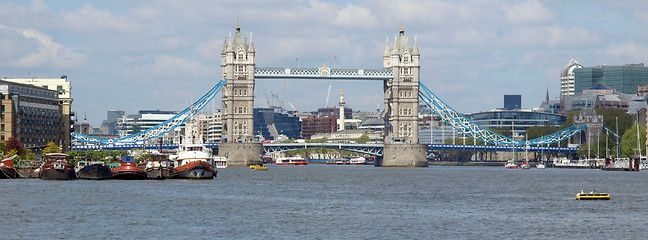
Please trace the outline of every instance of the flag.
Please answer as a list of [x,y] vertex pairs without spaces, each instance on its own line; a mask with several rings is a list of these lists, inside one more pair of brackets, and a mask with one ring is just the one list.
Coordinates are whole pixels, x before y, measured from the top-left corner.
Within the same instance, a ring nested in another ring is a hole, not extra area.
[[300,57],[298,56],[296,59],[296,61],[299,61]]
[[335,55],[333,58],[333,59],[337,64],[337,59]]

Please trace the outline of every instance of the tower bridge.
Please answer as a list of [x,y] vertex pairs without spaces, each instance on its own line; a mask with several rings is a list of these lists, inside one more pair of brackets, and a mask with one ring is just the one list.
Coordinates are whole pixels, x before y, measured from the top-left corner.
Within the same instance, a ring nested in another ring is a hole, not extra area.
[[[248,42],[242,35],[238,23],[235,34],[224,40],[221,56],[221,80],[198,101],[164,123],[137,134],[117,139],[100,139],[76,133],[73,135],[77,141],[104,144],[126,143],[135,144],[160,136],[181,125],[204,107],[218,92],[222,92],[223,124],[223,142],[218,144],[219,154],[227,157],[229,166],[242,166],[261,163],[261,156],[266,153],[309,147],[309,144],[265,145],[254,140],[253,123],[255,79],[313,79],[374,80],[383,82],[385,128],[382,146],[344,145],[349,150],[383,156],[376,161],[377,166],[402,167],[427,166],[426,159],[428,148],[435,148],[434,144],[429,146],[418,143],[418,108],[420,99],[450,125],[475,139],[492,144],[509,146],[510,149],[533,145],[539,146],[561,141],[586,128],[586,126],[568,128],[550,135],[527,141],[520,141],[495,133],[476,124],[451,108],[432,93],[420,80],[420,55],[417,38],[411,48],[402,26],[391,48],[387,39],[384,55],[382,69],[331,69],[325,65],[315,68],[277,68],[256,66],[256,53],[251,32]],[[470,148],[485,150],[494,149],[488,146],[474,146]]]

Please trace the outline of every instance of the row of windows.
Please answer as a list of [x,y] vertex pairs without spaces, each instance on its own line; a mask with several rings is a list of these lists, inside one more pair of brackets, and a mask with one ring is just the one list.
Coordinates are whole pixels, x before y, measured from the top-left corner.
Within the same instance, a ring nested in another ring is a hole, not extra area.
[[235,122],[234,123],[233,130],[233,134],[236,135],[246,135],[248,129],[247,122],[241,122],[237,121]]
[[400,114],[400,116],[412,116],[413,114],[413,110],[410,108],[404,107],[402,108],[401,108],[399,112]]
[[234,109],[234,113],[243,114],[247,114],[248,112],[246,107],[237,107]]
[[401,122],[400,124],[399,122],[399,129],[398,136],[401,137],[405,137],[412,136],[413,134],[413,124],[410,122],[405,123]]
[[234,96],[248,96],[248,92],[247,89],[234,89]]
[[413,96],[413,91],[399,91],[399,97],[402,98],[412,98]]

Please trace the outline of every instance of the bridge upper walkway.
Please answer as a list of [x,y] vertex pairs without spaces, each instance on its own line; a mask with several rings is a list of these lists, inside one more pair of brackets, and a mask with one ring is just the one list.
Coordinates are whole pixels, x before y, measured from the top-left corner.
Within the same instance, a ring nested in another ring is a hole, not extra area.
[[[380,143],[369,143],[365,144],[353,143],[264,143],[264,155],[295,150],[320,147],[325,148],[346,150],[376,156],[382,156],[384,144]],[[111,150],[150,149],[177,149],[179,145],[175,144],[149,145],[137,144],[119,144],[117,145],[85,145],[73,147],[73,150],[96,150],[100,149]],[[513,151],[513,146],[472,145],[432,144],[427,146],[429,151],[446,150],[477,151]],[[576,153],[577,148],[555,147],[546,147],[530,146],[528,147],[519,145],[515,147],[516,151],[542,152],[551,153]],[[218,143],[210,143],[205,146],[212,149],[219,149]]]

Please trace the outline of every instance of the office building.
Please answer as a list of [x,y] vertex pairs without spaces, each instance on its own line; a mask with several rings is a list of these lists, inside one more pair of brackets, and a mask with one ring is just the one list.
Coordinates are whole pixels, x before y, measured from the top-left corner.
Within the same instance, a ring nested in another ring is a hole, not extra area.
[[630,94],[637,94],[637,87],[648,84],[648,67],[645,67],[643,63],[638,64],[629,64],[618,66],[609,66],[605,65],[599,66],[574,69],[575,85],[575,92],[578,93],[590,88],[600,83],[621,93]]
[[68,151],[71,143],[71,135],[72,126],[74,123],[72,120],[73,114],[71,110],[71,105],[73,101],[71,94],[71,83],[66,75],[63,75],[59,78],[8,78],[6,77],[1,80],[17,83],[26,84],[49,89],[57,92],[58,101],[61,106],[61,112],[63,115],[63,123],[65,127],[62,133],[64,136],[64,142],[58,145],[62,147],[63,151]]
[[514,138],[524,136],[527,128],[534,126],[541,126],[548,125],[558,127],[564,123],[566,119],[565,115],[542,112],[534,111],[526,109],[520,109],[516,110],[495,110],[486,112],[474,113],[465,116],[480,126],[490,129],[501,129],[512,130]]
[[[308,139],[312,136],[316,134],[327,133],[334,133],[337,129],[337,115],[321,115],[317,116],[310,116],[301,118],[302,126],[302,137]],[[382,122],[383,127],[385,122]]]
[[302,125],[298,117],[294,116],[295,115],[281,112],[277,109],[273,108],[254,108],[254,134],[260,138],[267,139],[278,140],[280,135],[284,135],[288,138],[301,139],[301,133]]
[[520,109],[521,107],[521,95],[504,95],[504,109],[507,110],[511,110]]
[[69,135],[64,134],[70,131],[69,120],[63,113],[63,107],[59,98],[60,92],[31,84],[23,84],[7,81],[0,80],[0,92],[2,105],[0,107],[0,140],[5,141],[12,137],[15,137],[22,142],[25,148],[44,148],[49,142],[53,142],[65,149],[70,146],[65,146],[69,139]]
[[573,58],[569,63],[562,68],[560,79],[561,81],[561,96],[567,96],[574,95],[575,93],[575,89],[574,70],[579,68],[583,68],[584,67],[575,60]]

